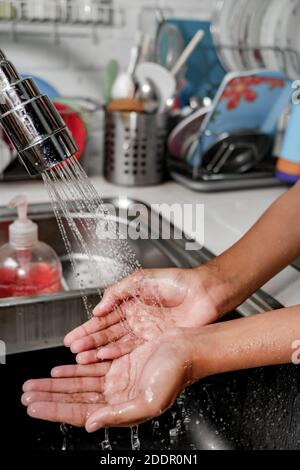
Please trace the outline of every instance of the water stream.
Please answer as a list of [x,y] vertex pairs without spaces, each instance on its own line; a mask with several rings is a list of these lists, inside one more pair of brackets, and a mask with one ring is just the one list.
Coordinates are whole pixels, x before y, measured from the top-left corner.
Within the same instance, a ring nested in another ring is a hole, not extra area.
[[[132,250],[120,234],[117,224],[110,216],[95,188],[75,157],[69,159],[67,165],[60,165],[44,173],[43,179],[49,194],[62,237],[64,241],[83,301],[88,318],[91,317],[94,306],[89,304],[88,297],[85,292],[85,279],[81,277],[80,258],[73,253],[84,255],[88,264],[89,272],[95,276],[96,282],[102,289],[138,270],[141,266]],[[140,444],[138,436],[138,427],[133,427],[131,433],[132,449],[136,450],[140,448]],[[61,428],[63,439],[62,450],[67,448],[67,427],[62,423]],[[101,444],[102,449],[111,449],[108,430],[105,430],[105,437]],[[105,271],[99,268],[99,259],[112,260],[105,264]],[[99,301],[102,295],[102,291],[98,289]],[[101,278],[97,278],[100,271]]]
[[[74,253],[79,253],[84,255],[90,271],[94,275],[98,285],[104,288],[138,270],[141,266],[132,250],[119,232],[118,223],[111,218],[100,197],[83,169],[76,159],[72,158],[68,161],[68,165],[55,167],[42,175],[49,194],[62,236],[71,261],[74,273],[77,277],[78,287],[80,289],[88,317],[92,314],[91,310],[94,306],[89,306],[85,291],[85,280],[81,278],[80,267]],[[111,261],[106,263],[105,270],[101,269],[98,261],[101,257]],[[102,293],[99,288],[99,299]],[[101,278],[96,279],[100,272]]]

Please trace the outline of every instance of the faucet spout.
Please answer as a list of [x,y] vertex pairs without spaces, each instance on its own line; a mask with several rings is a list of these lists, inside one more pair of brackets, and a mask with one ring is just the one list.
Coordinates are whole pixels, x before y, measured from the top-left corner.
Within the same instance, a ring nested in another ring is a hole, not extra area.
[[26,169],[31,176],[42,173],[68,159],[77,152],[78,148],[70,132],[53,104],[47,96],[42,94],[31,78],[22,79],[13,65],[0,49],[0,124],[7,134],[18,153],[21,160]]

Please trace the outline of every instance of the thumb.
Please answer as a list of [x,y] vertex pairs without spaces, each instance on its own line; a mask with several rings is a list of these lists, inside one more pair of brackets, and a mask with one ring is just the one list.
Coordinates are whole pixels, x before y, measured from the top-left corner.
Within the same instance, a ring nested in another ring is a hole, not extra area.
[[151,403],[140,397],[137,398],[117,405],[109,405],[102,407],[90,415],[90,416],[85,425],[87,432],[91,433],[105,427],[125,427],[135,425],[155,417],[155,412]]
[[139,294],[139,284],[144,277],[144,272],[140,271],[129,276],[124,279],[118,283],[106,289],[100,302],[93,311],[93,316],[105,316],[126,300],[129,300]]

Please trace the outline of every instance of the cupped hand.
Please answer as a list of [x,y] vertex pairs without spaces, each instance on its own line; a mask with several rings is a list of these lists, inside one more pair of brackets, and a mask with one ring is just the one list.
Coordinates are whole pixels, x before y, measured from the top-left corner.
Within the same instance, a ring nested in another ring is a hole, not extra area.
[[148,342],[138,347],[128,355],[110,362],[87,365],[71,365],[57,367],[53,369],[51,374],[52,378],[27,381],[23,387],[22,403],[26,406],[28,414],[33,417],[55,422],[62,422],[76,426],[85,426],[88,432],[92,432],[104,427],[131,426],[143,422],[161,414],[172,404],[178,395],[185,387],[193,382],[193,351],[191,339],[183,329],[175,329],[162,335],[155,341]]
[[137,346],[153,339],[174,327],[187,328],[203,326],[216,320],[220,314],[218,299],[221,288],[219,281],[204,268],[199,270],[193,269],[184,270],[180,269],[146,270],[135,273],[105,291],[102,300],[94,310],[93,318],[67,335],[65,339],[65,345],[70,348],[77,356],[77,362],[81,364],[87,364],[96,362],[100,359],[109,360],[117,358],[130,352]]

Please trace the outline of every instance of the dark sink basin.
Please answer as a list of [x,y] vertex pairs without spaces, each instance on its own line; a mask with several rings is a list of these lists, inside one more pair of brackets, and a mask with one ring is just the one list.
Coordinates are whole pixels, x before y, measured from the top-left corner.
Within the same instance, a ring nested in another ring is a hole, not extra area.
[[[280,366],[216,376],[199,382],[185,392],[176,404],[160,418],[140,426],[139,432],[141,450],[196,449],[300,449],[300,368],[293,366]],[[36,352],[24,353],[7,357],[7,366],[0,366],[1,389],[1,424],[5,441],[2,436],[1,448],[12,447],[18,450],[61,450],[64,439],[59,424],[35,420],[27,416],[24,407],[20,404],[21,386],[27,378],[48,376],[51,368],[56,365],[73,361],[72,355],[64,347]],[[66,439],[67,450],[101,450],[101,443],[104,439],[104,430],[89,435],[82,429],[68,427]],[[130,429],[113,429],[108,432],[113,450],[124,450],[131,449]]]

